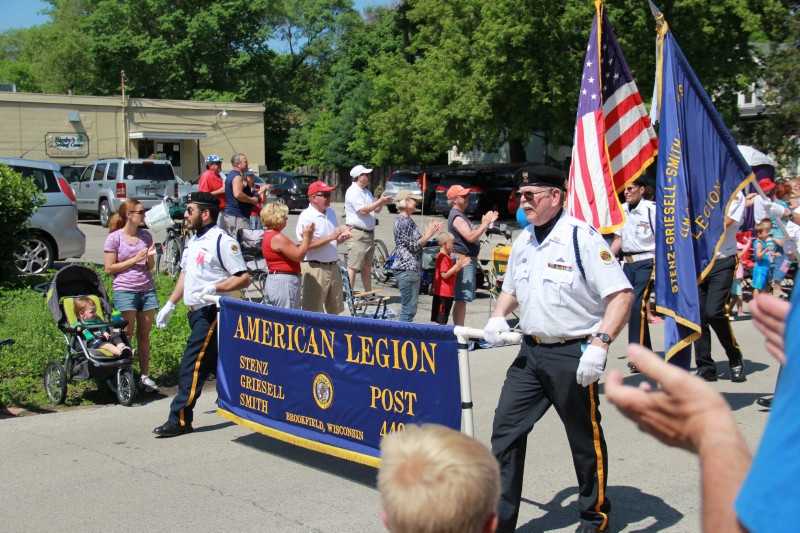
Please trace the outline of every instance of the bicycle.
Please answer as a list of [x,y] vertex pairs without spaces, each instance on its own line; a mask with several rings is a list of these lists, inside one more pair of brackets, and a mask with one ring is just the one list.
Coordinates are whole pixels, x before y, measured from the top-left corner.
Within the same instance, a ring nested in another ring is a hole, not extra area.
[[173,221],[173,225],[167,228],[167,237],[160,246],[156,261],[156,271],[160,273],[165,273],[174,279],[179,275],[181,268],[182,253],[189,233],[182,218],[185,207],[180,204],[176,204],[168,198],[164,198],[164,202]]

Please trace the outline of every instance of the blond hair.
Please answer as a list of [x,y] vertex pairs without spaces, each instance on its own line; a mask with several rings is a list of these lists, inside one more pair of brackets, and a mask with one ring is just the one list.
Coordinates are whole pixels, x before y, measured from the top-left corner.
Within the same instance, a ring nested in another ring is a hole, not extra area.
[[451,233],[447,232],[443,232],[438,235],[437,235],[436,239],[439,245],[441,246],[442,244],[446,242],[450,242],[454,241],[454,237]]
[[407,425],[404,431],[389,434],[383,438],[381,445],[382,460],[378,476],[378,486],[388,529],[393,533],[479,533],[494,516],[499,497],[500,485],[498,464],[487,448],[477,441],[463,434],[443,426],[429,424],[421,426]]
[[96,310],[95,303],[88,297],[83,296],[75,298],[73,305],[75,314],[79,318],[84,311],[88,309],[92,309]]
[[265,205],[260,212],[260,217],[263,224],[267,229],[278,229],[288,218],[289,209],[283,202],[272,202]]

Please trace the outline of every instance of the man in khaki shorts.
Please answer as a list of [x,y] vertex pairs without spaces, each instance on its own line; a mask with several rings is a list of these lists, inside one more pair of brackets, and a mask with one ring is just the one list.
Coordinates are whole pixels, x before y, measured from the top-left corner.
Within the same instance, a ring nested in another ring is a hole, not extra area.
[[296,228],[297,238],[301,241],[304,228],[313,222],[314,230],[312,240],[301,266],[302,280],[302,289],[301,306],[303,310],[339,314],[344,310],[342,281],[338,263],[337,244],[350,238],[350,231],[345,227],[337,227],[337,220],[334,210],[330,207],[332,187],[321,181],[315,181],[308,186],[309,205],[299,216]]
[[345,222],[352,232],[352,237],[348,254],[348,275],[351,287],[355,287],[356,274],[360,271],[364,291],[371,291],[371,269],[374,252],[374,229],[376,225],[376,219],[372,212],[378,212],[385,205],[391,201],[391,197],[383,197],[376,200],[368,189],[372,169],[357,164],[350,172],[353,183],[348,189],[345,196]]

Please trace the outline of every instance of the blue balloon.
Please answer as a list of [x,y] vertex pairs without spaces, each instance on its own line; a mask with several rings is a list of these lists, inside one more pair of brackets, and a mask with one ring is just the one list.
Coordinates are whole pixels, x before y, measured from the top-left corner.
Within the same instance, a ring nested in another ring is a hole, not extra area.
[[524,211],[520,206],[516,212],[516,220],[520,228],[526,228],[529,224]]

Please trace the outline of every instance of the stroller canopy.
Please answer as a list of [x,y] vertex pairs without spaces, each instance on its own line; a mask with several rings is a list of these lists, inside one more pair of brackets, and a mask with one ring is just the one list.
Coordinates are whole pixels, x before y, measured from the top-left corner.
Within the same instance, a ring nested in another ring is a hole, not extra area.
[[105,288],[99,276],[93,269],[77,264],[72,264],[64,267],[57,272],[50,285],[47,296],[48,300],[47,304],[51,314],[57,323],[61,324],[65,319],[60,303],[62,298],[67,297],[86,295],[95,295],[100,299],[105,316],[110,316],[112,310],[108,300]]

